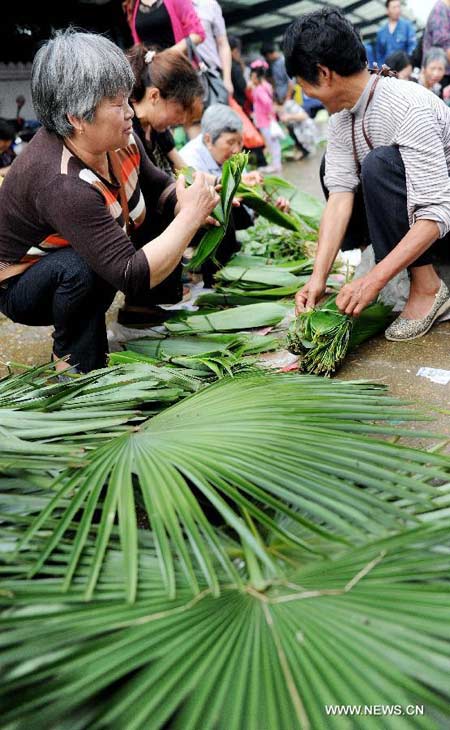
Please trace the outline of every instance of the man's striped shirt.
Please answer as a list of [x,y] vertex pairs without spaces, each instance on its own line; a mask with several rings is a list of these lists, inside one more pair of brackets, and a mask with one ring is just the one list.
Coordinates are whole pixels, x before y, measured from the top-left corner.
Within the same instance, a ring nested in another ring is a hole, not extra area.
[[[429,219],[438,223],[441,238],[450,231],[450,109],[435,94],[412,82],[389,77],[381,77],[378,82],[373,98],[364,117],[364,126],[374,148],[389,145],[398,146],[405,167],[407,194],[407,203],[410,226],[418,219]],[[357,154],[360,164],[370,150],[362,132],[362,120],[372,86],[377,78],[372,76],[359,100],[352,109],[342,111],[331,116],[329,127],[329,138],[326,155],[325,184],[330,193],[355,191],[360,182],[352,144],[352,113],[355,117],[355,137]],[[388,217],[389,209],[381,212]]]

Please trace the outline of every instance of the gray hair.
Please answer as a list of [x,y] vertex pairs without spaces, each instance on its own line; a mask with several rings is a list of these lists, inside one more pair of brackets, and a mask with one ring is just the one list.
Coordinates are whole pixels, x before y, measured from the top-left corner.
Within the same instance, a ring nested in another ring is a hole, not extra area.
[[37,52],[33,64],[31,78],[32,101],[37,117],[47,130],[54,132],[64,137],[73,135],[74,129],[67,117],[68,114],[92,123],[98,104],[105,98],[111,98],[123,93],[129,96],[134,82],[134,75],[124,53],[112,42],[103,36],[76,31],[71,28],[64,31],[59,31]]
[[447,62],[447,58],[445,53],[443,49],[439,47],[433,47],[428,50],[429,51],[425,54],[423,62],[423,67],[425,68],[431,63],[436,61],[441,62],[446,68]]
[[233,133],[242,131],[243,125],[239,115],[228,106],[223,104],[214,104],[209,107],[202,116],[201,123],[201,129],[203,134],[208,133],[213,144],[217,141],[221,134],[226,132]]

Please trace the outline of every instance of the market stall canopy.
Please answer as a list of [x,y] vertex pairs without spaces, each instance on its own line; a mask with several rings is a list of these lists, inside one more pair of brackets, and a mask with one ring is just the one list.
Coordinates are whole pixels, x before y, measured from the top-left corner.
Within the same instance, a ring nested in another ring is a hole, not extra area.
[[[2,10],[2,22],[0,26],[0,63],[31,62],[40,44],[52,35],[53,30],[73,25],[86,30],[106,34],[123,48],[130,46],[132,41],[122,8],[122,0],[66,0],[56,3],[52,0],[40,0],[40,3],[8,3]],[[229,33],[239,36],[247,47],[265,40],[281,40],[287,26],[301,14],[326,5],[340,8],[359,29],[365,41],[371,40],[386,17],[385,0],[336,0],[330,3],[301,0],[220,0]],[[404,14],[409,15],[406,8]]]
[[223,0],[221,4],[229,33],[240,36],[244,45],[266,40],[280,41],[289,24],[301,14],[318,9],[322,6],[335,7],[343,11],[348,19],[359,29],[365,41],[373,39],[380,26],[386,19],[385,0],[338,0],[334,2],[320,2],[308,0],[301,0],[294,2],[286,0]]

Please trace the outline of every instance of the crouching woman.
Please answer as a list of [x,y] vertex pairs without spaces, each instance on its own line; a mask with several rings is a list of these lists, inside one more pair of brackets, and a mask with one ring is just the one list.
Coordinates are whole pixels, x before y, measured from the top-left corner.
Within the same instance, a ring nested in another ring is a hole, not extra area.
[[[105,314],[118,289],[129,295],[138,295],[163,281],[174,270],[194,235],[205,222],[218,201],[214,188],[199,173],[190,189],[186,189],[182,177],[175,184],[171,178],[151,164],[139,140],[132,133],[132,110],[127,100],[135,79],[122,50],[104,37],[69,30],[58,34],[38,51],[32,68],[32,94],[35,111],[43,126],[14,164],[0,191],[0,310],[13,321],[31,325],[54,325],[54,358],[67,357],[70,364],[85,372],[105,365],[107,350]],[[148,242],[137,251],[132,240],[144,229],[148,231]]]

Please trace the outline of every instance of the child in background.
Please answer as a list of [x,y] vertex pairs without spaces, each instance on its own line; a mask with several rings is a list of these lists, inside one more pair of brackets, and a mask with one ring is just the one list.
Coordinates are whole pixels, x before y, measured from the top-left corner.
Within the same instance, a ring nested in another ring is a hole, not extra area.
[[266,73],[268,66],[266,62],[258,60],[251,63],[251,73],[250,80],[252,85],[253,107],[253,112],[254,122],[256,126],[261,132],[264,138],[268,150],[271,156],[271,165],[260,169],[265,172],[278,173],[282,172],[281,159],[281,152],[280,137],[284,135],[276,119],[276,115],[273,100],[273,91],[272,87],[266,79]]

